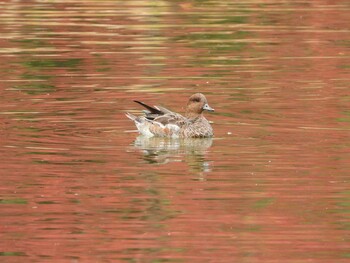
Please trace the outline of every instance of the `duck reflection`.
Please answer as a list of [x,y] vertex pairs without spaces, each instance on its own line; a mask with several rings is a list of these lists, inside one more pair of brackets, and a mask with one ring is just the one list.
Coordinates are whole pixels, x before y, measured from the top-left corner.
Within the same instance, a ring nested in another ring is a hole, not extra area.
[[205,154],[212,144],[213,138],[174,138],[152,137],[148,137],[140,135],[136,139],[133,144],[134,148],[140,150],[143,154],[143,159],[150,164],[162,165],[171,162],[181,162],[185,161],[193,171],[200,172],[210,172],[210,162],[205,160]]

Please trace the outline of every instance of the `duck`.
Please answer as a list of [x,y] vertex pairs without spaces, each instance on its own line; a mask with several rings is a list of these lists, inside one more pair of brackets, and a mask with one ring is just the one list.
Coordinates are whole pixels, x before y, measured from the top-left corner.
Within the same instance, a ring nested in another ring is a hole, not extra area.
[[175,112],[171,111],[166,108],[159,106],[150,106],[138,100],[133,101],[146,108],[144,111],[144,115],[136,116],[128,112],[125,114],[130,120],[134,121],[139,133],[148,137],[161,137],[184,138],[204,138],[213,137],[213,130],[208,120],[204,116],[204,111],[214,112],[214,109],[210,107],[205,96],[201,93],[195,93],[189,97],[186,109],[185,116]]

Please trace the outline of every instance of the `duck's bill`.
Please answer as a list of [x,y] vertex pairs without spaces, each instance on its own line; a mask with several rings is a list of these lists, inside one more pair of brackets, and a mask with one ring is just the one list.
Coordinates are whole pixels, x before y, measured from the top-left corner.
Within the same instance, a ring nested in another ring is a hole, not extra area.
[[203,109],[211,112],[214,112],[214,109],[212,108],[207,104],[206,103],[203,107]]

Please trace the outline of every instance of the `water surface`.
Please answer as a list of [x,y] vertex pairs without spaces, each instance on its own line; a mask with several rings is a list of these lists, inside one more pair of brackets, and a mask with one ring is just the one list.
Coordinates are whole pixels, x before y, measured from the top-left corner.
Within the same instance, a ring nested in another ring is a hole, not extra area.
[[[0,148],[2,184],[0,194],[1,262],[279,262],[349,262],[350,223],[349,147],[350,117],[349,100],[350,38],[349,1],[276,1],[185,1],[53,1],[12,1],[1,1],[0,33]],[[123,115],[127,111],[140,115],[141,109],[131,100],[135,99],[183,112],[187,97],[196,92],[203,92],[216,112],[206,114],[216,132],[213,139],[173,140],[138,136],[132,123]]]

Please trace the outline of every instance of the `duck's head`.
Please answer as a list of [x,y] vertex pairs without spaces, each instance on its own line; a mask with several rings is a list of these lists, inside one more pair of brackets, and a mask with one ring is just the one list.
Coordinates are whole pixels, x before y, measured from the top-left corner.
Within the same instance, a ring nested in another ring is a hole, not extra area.
[[191,117],[192,116],[201,115],[204,110],[213,112],[215,110],[214,109],[210,107],[205,96],[201,93],[196,93],[191,96],[187,104],[186,112],[187,116]]

